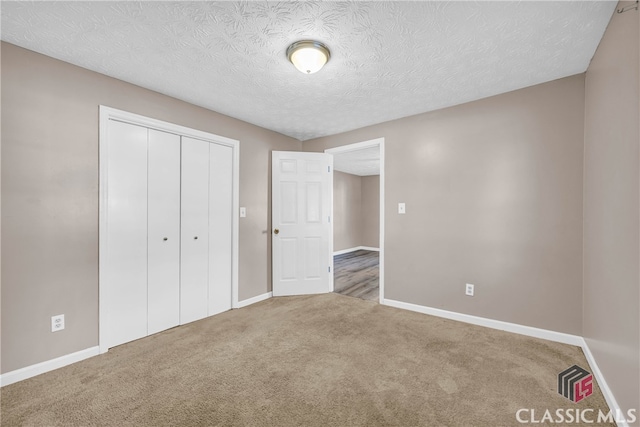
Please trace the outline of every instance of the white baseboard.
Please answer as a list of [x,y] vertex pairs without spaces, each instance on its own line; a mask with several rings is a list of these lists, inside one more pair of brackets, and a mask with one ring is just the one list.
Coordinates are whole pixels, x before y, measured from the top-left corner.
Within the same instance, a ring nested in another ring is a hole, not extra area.
[[97,355],[99,354],[99,347],[95,346],[87,349],[76,352],[53,359],[26,367],[0,375],[0,386],[5,386],[11,384],[54,370],[80,361]]
[[242,301],[239,301],[236,308],[242,308],[259,302],[268,299],[272,297],[272,292],[268,292]]
[[[587,344],[586,340],[582,339],[582,344],[581,346],[588,362],[592,373],[595,378],[598,385],[604,396],[607,403],[615,418],[616,414],[623,414],[623,413],[605,379],[603,374],[599,368],[597,363]],[[620,418],[615,420],[618,427],[629,427],[629,425],[624,417],[618,417]]]
[[584,342],[583,338],[579,336],[527,326],[496,320],[470,315],[403,302],[388,299],[384,299],[381,304],[440,317],[472,324],[519,334],[582,347]]
[[334,257],[335,256],[357,251],[359,250],[378,251],[379,253],[380,249],[378,248],[371,247],[365,246],[357,246],[359,247],[355,247],[341,250],[333,252]]

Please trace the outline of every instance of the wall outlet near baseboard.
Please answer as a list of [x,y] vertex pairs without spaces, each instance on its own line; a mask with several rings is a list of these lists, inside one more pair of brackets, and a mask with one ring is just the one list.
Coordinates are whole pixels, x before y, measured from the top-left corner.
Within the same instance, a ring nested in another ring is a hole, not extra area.
[[474,285],[472,284],[468,284],[467,282],[465,290],[465,294],[468,296],[474,296]]
[[51,320],[51,324],[52,332],[56,332],[59,331],[64,330],[65,326],[65,323],[64,314],[60,315],[52,316]]

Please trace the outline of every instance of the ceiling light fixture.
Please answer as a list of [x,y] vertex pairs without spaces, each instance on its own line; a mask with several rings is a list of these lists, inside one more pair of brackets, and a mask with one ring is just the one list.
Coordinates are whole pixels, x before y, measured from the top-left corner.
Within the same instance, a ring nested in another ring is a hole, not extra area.
[[286,52],[289,60],[298,70],[306,74],[311,74],[320,70],[330,59],[330,51],[323,43],[311,40],[302,40],[294,43],[288,47]]

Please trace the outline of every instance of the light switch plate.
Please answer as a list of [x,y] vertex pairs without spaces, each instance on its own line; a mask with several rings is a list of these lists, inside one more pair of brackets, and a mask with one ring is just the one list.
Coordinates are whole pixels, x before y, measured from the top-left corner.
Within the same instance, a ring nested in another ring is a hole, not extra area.
[[401,214],[405,214],[406,212],[406,208],[405,203],[398,203],[398,213]]

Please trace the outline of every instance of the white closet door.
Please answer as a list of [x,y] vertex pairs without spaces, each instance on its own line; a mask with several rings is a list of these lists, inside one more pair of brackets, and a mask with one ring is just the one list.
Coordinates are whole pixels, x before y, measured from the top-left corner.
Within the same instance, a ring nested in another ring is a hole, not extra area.
[[148,169],[148,335],[179,325],[180,315],[180,136],[155,130],[149,128]]
[[108,247],[107,252],[106,275],[108,283],[107,340],[110,347],[147,336],[147,128],[110,120],[108,124],[107,177],[107,210],[108,224],[106,237]]
[[180,323],[183,324],[206,317],[208,313],[208,270],[209,266],[208,251],[209,237],[208,233],[209,213],[209,143],[207,142],[186,137],[182,137],[182,170],[181,193],[181,299]]
[[209,215],[209,316],[231,309],[232,267],[232,231],[233,209],[233,151],[231,147],[212,143],[210,147]]

